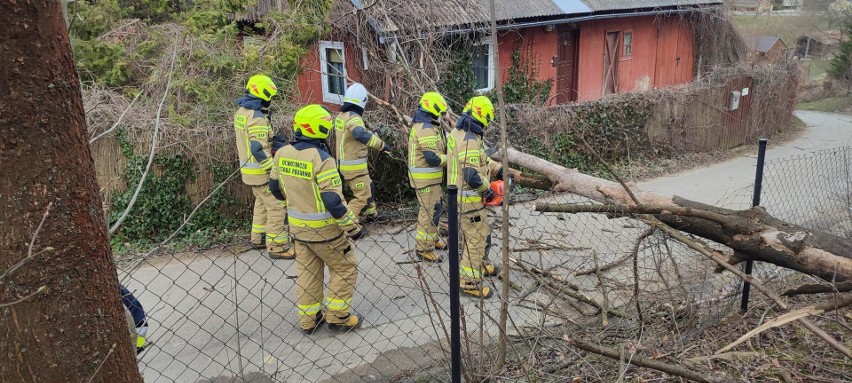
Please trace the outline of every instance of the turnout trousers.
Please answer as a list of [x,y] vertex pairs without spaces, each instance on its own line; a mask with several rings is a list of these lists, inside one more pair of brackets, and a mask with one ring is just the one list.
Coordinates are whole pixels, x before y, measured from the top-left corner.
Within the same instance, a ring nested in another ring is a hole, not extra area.
[[435,244],[438,238],[438,225],[442,209],[442,205],[441,201],[442,193],[441,185],[439,184],[423,188],[416,189],[416,193],[417,199],[420,205],[418,214],[416,232],[416,251],[420,252],[431,251],[435,249]]
[[374,185],[368,173],[350,178],[345,178],[345,182],[353,194],[353,199],[347,203],[351,211],[357,216],[365,216],[378,214],[374,196]]
[[[304,328],[309,328],[315,325],[316,314],[320,313],[325,306],[324,314],[325,320],[329,323],[336,324],[343,323],[349,315],[352,298],[358,274],[355,248],[343,234],[328,242],[311,243],[295,240],[297,280],[296,286],[297,302],[300,326]],[[323,293],[324,271],[328,267],[329,279],[326,294]]]
[[277,200],[270,192],[268,185],[261,185],[257,186],[251,186],[253,194],[255,198],[252,222],[251,241],[254,244],[259,244],[263,242],[264,233],[266,237],[266,247],[269,252],[282,252],[289,248],[289,235],[285,225],[286,213],[286,202]]
[[462,286],[473,286],[478,285],[481,281],[484,271],[485,264],[487,260],[487,252],[490,245],[490,227],[487,221],[488,215],[488,210],[483,208],[478,210],[470,211],[462,214],[459,220],[461,228],[463,240],[460,264],[460,277]]

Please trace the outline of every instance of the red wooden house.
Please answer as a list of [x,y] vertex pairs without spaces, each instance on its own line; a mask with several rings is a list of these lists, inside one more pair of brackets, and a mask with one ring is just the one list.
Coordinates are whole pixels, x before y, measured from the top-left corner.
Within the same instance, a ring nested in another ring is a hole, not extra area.
[[[722,0],[495,0],[501,81],[506,80],[513,50],[520,49],[526,62],[534,64],[532,72],[540,80],[553,80],[549,104],[594,100],[610,94],[645,90],[689,83],[696,76],[695,37],[685,16],[695,12],[714,12],[722,9]],[[493,58],[494,44],[488,33],[490,20],[490,0],[444,0],[439,2],[418,0],[338,0],[334,8],[358,15],[369,24],[377,41],[391,48],[405,36],[441,35],[448,39],[467,35],[473,55],[472,64],[478,90],[487,91],[495,86]],[[303,60],[303,72],[299,75],[300,102],[339,104],[346,83],[344,77],[331,74],[337,72],[357,81],[371,68],[355,38],[333,29],[331,37],[318,43]],[[264,0],[273,3],[280,0]]]

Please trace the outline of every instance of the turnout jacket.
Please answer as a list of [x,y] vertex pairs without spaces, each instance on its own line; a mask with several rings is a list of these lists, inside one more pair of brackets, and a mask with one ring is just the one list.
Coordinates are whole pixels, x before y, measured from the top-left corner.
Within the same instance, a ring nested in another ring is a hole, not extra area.
[[482,197],[490,187],[490,180],[501,178],[503,170],[500,164],[490,159],[485,153],[482,137],[483,127],[478,121],[466,114],[463,114],[452,131],[447,138],[447,157],[448,185],[457,185],[459,192],[458,198],[461,213],[466,213],[481,210],[485,208]]
[[237,150],[241,168],[240,169],[243,183],[253,186],[265,185],[268,181],[268,173],[272,166],[272,158],[270,150],[271,140],[273,135],[270,122],[265,113],[260,110],[262,106],[262,100],[249,95],[245,95],[237,100],[239,107],[234,116],[234,125]]
[[413,125],[410,131],[408,146],[408,168],[410,184],[414,189],[419,189],[437,185],[443,182],[444,170],[447,158],[445,154],[446,148],[443,133],[439,124],[430,113],[420,110],[413,117]]
[[342,196],[342,182],[335,163],[322,141],[303,138],[298,138],[294,142],[277,150],[274,159],[274,165],[270,174],[270,190],[279,199],[288,201],[287,210],[290,235],[297,241],[317,243],[331,241],[345,234],[359,230],[356,217],[349,209]]
[[340,172],[345,179],[351,179],[368,173],[368,149],[383,150],[385,143],[378,136],[370,132],[360,114],[360,108],[347,108],[345,103],[343,110],[335,119],[334,127],[337,156]]

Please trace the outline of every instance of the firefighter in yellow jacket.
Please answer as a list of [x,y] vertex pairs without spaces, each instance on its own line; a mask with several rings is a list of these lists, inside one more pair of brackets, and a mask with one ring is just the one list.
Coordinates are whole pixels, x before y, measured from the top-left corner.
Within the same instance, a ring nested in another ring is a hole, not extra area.
[[[270,188],[277,199],[288,201],[288,224],[296,247],[297,291],[297,301],[300,329],[306,333],[312,333],[324,322],[334,331],[347,331],[357,327],[362,323],[356,314],[351,313],[350,307],[358,273],[354,245],[349,239],[356,240],[362,238],[365,234],[356,217],[348,208],[342,197],[342,182],[334,160],[327,151],[325,141],[334,126],[329,111],[320,105],[309,105],[296,112],[294,119],[294,142],[278,149],[274,158],[274,166],[270,175]],[[327,294],[323,294],[324,267],[329,269],[329,280]]]
[[270,122],[268,116],[271,100],[277,93],[277,87],[270,77],[260,74],[251,76],[246,86],[246,94],[237,100],[239,108],[234,117],[235,136],[243,183],[250,186],[255,198],[251,234],[251,243],[254,248],[266,247],[269,257],[275,259],[294,259],[295,255],[290,247],[288,234],[285,227],[286,209],[286,202],[276,200],[268,188],[269,172],[273,164],[270,145],[273,136]]
[[494,117],[494,106],[486,96],[477,96],[468,101],[459,120],[447,139],[448,185],[457,185],[459,192],[459,202],[460,222],[463,238],[462,258],[460,260],[461,289],[464,294],[476,297],[489,298],[492,294],[490,288],[482,284],[482,277],[497,276],[499,268],[487,260],[491,242],[490,227],[487,218],[489,213],[484,205],[496,197],[490,186],[490,178],[502,179],[503,170],[500,164],[491,160],[484,152],[483,133]]
[[418,110],[413,117],[413,125],[410,131],[408,146],[408,168],[410,184],[415,190],[420,207],[418,215],[416,234],[416,255],[425,261],[434,262],[440,262],[444,259],[433,250],[446,248],[446,244],[438,238],[438,224],[442,209],[442,185],[446,161],[444,135],[440,125],[440,120],[447,110],[447,103],[443,96],[436,92],[427,92],[421,97]]
[[351,210],[358,216],[363,216],[368,223],[380,219],[375,202],[375,188],[368,171],[368,150],[373,149],[389,153],[393,148],[367,128],[362,116],[367,102],[368,94],[366,89],[361,83],[355,83],[347,88],[344,95],[344,102],[335,120],[335,139],[338,165],[344,181],[351,190],[354,196],[348,203]]

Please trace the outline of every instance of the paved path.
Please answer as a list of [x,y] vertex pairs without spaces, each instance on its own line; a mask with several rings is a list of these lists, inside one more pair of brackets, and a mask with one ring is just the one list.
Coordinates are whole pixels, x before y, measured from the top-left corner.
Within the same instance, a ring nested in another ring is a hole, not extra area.
[[[750,206],[752,189],[756,165],[756,150],[747,155],[714,165],[652,180],[638,185],[642,190],[663,195],[675,195],[701,202],[737,208],[744,208]],[[795,114],[810,127],[798,138],[780,146],[769,144],[766,160],[770,161],[798,156],[829,149],[852,146],[852,116],[847,116],[814,112],[800,111]]]
[[[161,258],[131,271],[125,282],[149,310],[151,347],[140,356],[140,365],[146,382],[229,382],[237,370],[263,381],[289,382],[322,381],[393,381],[392,372],[416,371],[440,356],[437,340],[445,338],[435,308],[448,323],[447,265],[422,265],[422,279],[418,275],[409,251],[414,247],[410,225],[390,225],[373,229],[370,236],[358,243],[360,274],[353,306],[365,319],[365,327],[354,333],[335,336],[324,330],[308,337],[295,330],[296,317],[293,288],[295,271],[292,261],[271,261],[255,250],[235,255],[230,250],[212,251],[172,258]],[[564,271],[592,268],[595,253],[602,265],[625,255],[643,228],[625,219],[612,220],[596,215],[543,215],[533,212],[533,202],[511,206],[513,226],[511,230],[513,255],[544,268],[562,264]],[[642,189],[662,194],[675,194],[707,203],[727,202],[730,207],[741,207],[749,203],[755,158],[743,157],[713,166],[639,184]],[[792,142],[769,150],[770,159],[850,144],[852,140],[852,118],[805,112],[799,116],[814,127]],[[548,295],[531,293],[524,304],[515,304],[531,287],[533,282],[512,272],[519,289],[512,291],[511,321],[518,327],[551,321],[542,308],[551,305]],[[481,306],[477,300],[463,299],[468,328],[474,331],[482,321],[486,342],[493,336],[499,301],[493,298]],[[653,254],[643,254],[643,270],[656,273],[665,272]],[[596,278],[578,278],[574,281],[594,299]],[[555,195],[545,199],[562,202],[582,200],[571,195]],[[426,297],[421,285],[426,282],[433,296]]]

